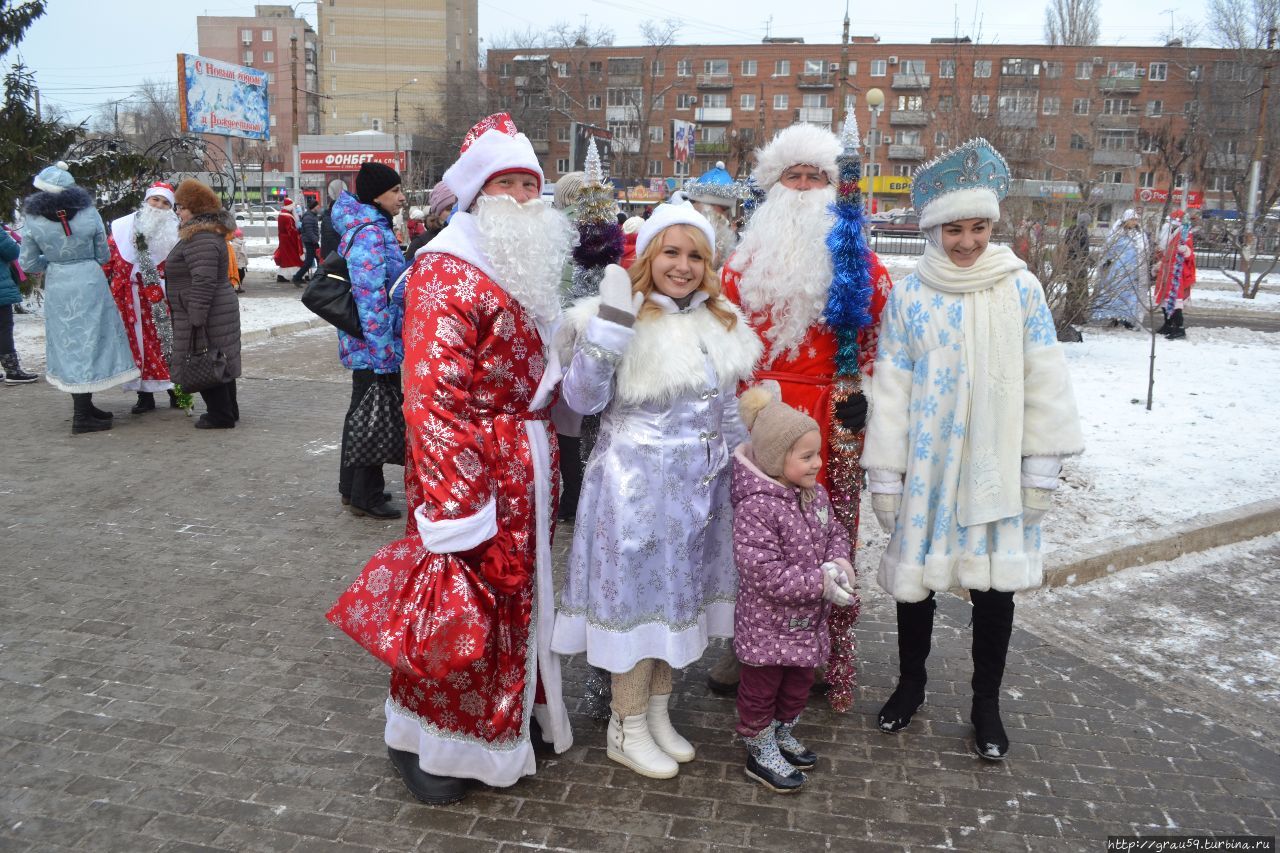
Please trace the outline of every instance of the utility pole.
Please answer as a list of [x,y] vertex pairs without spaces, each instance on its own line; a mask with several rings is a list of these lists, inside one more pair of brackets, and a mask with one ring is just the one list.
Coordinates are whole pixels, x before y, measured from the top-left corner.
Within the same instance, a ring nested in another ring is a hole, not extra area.
[[1257,214],[1260,178],[1262,166],[1268,156],[1266,141],[1266,127],[1271,70],[1274,64],[1274,52],[1277,30],[1273,26],[1268,32],[1267,49],[1263,65],[1258,122],[1256,133],[1250,174],[1248,208],[1245,226],[1245,238],[1241,253],[1246,272],[1250,268],[1255,252],[1255,236],[1254,225]]
[[846,9],[843,24],[841,59],[839,78],[840,82],[839,89],[841,101],[838,120],[836,127],[843,128],[848,115],[849,106],[848,79],[848,57],[850,21],[849,17],[848,2],[846,2]]
[[42,121],[41,100],[40,90],[36,88],[33,90],[34,94],[34,107],[37,121]]
[[303,197],[300,182],[299,125],[298,98],[298,38],[296,33],[290,36],[291,50],[290,54],[291,70],[292,151],[293,197],[296,203],[300,203]]

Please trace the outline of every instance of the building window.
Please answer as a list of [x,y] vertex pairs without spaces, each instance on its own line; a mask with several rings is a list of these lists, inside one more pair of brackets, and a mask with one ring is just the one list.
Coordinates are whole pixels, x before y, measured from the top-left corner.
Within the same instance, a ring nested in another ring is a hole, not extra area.
[[728,76],[729,61],[726,59],[712,59],[704,61],[704,74],[718,76]]
[[251,50],[244,50],[242,56],[242,61],[244,65],[248,66],[253,64],[254,58],[254,52]]
[[1045,115],[1056,115],[1060,113],[1061,99],[1059,96],[1047,96],[1042,99],[1042,113]]
[[785,77],[790,76],[790,60],[778,60],[777,59],[772,77]]
[[1129,151],[1133,150],[1136,137],[1136,131],[1102,131],[1098,133],[1097,148],[1106,151]]
[[1138,186],[1141,188],[1154,188],[1155,184],[1154,178],[1155,178],[1154,172],[1149,171],[1139,172]]
[[1036,60],[1025,58],[1003,58],[1001,62],[1001,76],[1040,76],[1040,63]]
[[971,97],[971,111],[976,114],[985,115],[989,112],[989,106],[990,96],[987,94],[973,94]]
[[754,110],[756,106],[756,96],[753,94],[742,94],[740,97],[740,108],[744,110]]
[[331,85],[330,87],[332,93],[337,91],[337,75],[331,75]]
[[787,94],[775,94],[773,98],[773,110],[785,110],[788,108],[789,98]]
[[708,94],[703,96],[702,103],[703,107],[710,108],[724,108],[728,107],[728,95],[724,93],[719,93],[715,94]]
[[992,71],[992,64],[991,60],[975,60],[973,74],[974,78],[987,78],[991,77]]
[[665,109],[665,94],[660,94],[653,99],[651,107],[652,110],[660,110]]
[[1035,90],[1012,89],[1003,91],[999,96],[998,104],[1000,112],[1005,114],[1016,113],[1025,113],[1034,114],[1036,110],[1036,101],[1037,95]]
[[332,36],[336,35],[336,22],[331,20],[329,30],[329,35]]
[[563,92],[556,95],[556,108],[561,111],[569,111],[572,107],[572,100],[568,94]]
[[588,95],[587,102],[587,110],[598,110],[602,108],[602,97],[598,94]]
[[898,96],[898,111],[919,111],[923,110],[923,97],[918,95],[910,96]]
[[242,29],[240,32],[241,40],[242,44],[247,45],[252,45],[254,38],[252,29]]
[[938,112],[943,113],[948,113],[954,111],[955,97],[952,95],[943,95],[938,98],[937,107]]
[[607,105],[611,107],[635,107],[640,104],[642,97],[642,90],[638,88],[626,87],[622,88],[613,87],[606,89]]
[[1231,190],[1231,185],[1227,176],[1222,174],[1212,176],[1209,189],[1213,192],[1222,193]]
[[875,77],[883,77],[887,75],[887,61],[882,59],[877,59],[870,62],[870,76]]
[[856,76],[858,68],[857,61],[848,61],[847,74],[850,76]]
[[883,141],[883,132],[877,129],[868,131],[867,138],[869,146],[879,146]]
[[263,52],[263,60],[264,64],[269,64],[274,63],[274,52],[269,50]]
[[802,94],[802,107],[809,108],[827,108],[829,105],[829,98],[827,94]]
[[337,62],[336,53],[336,49],[331,48],[330,55],[330,64],[336,64]]
[[939,61],[939,78],[951,79],[955,78],[956,68],[956,61],[953,59],[944,59]]
[[757,60],[742,60],[740,67],[740,71],[743,76],[757,76]]
[[692,75],[692,59],[682,59],[677,61],[676,68],[676,73],[678,77],[688,77]]
[[650,160],[648,163],[647,174],[651,177],[659,177],[663,175],[663,160]]
[[690,173],[690,163],[677,161],[673,165],[673,172],[674,176],[679,177],[688,176]]
[[1204,79],[1204,67],[1200,64],[1196,64],[1190,66],[1187,70],[1187,81],[1196,82]]
[[899,72],[903,74],[922,75],[926,73],[926,62],[923,60],[902,60],[899,66]]
[[1132,107],[1130,99],[1124,98],[1108,98],[1104,100],[1103,115],[1129,115],[1132,111]]
[[1150,134],[1144,133],[1140,135],[1139,146],[1142,153],[1147,154],[1157,153],[1158,150],[1156,138]]
[[1147,76],[1149,81],[1167,81],[1167,63],[1161,62],[1150,62]]
[[1075,98],[1073,101],[1073,115],[1088,115],[1090,111],[1090,98]]
[[1123,183],[1123,172],[1116,170],[1111,171],[1107,171],[1101,172],[1098,176],[1099,183],[1110,184],[1119,184]]
[[555,62],[556,75],[562,78],[567,78],[570,74],[570,63],[566,62]]
[[1080,80],[1087,80],[1092,78],[1092,63],[1089,61],[1081,61],[1076,63],[1075,79]]
[[913,129],[914,130],[896,130],[894,136],[894,143],[901,145],[921,145],[921,131]]
[[556,172],[562,175],[568,173],[570,170],[569,158],[556,159]]
[[935,133],[934,143],[936,147],[944,148],[949,146],[949,135],[945,132],[939,131]]
[[507,78],[511,75],[512,65],[511,63],[499,63],[499,77],[503,79]]
[[661,143],[664,139],[664,128],[661,126],[649,126],[648,133],[650,142]]
[[274,113],[269,116],[269,123],[270,127],[277,127],[277,117]]
[[705,126],[700,128],[700,135],[701,141],[708,143],[724,143],[727,128],[716,126]]
[[1059,61],[1044,62],[1044,76],[1049,79],[1058,79],[1062,77],[1063,69],[1063,63]]
[[570,129],[566,124],[561,126],[557,127],[556,138],[558,142],[570,142]]
[[651,62],[650,72],[651,70],[651,77],[658,78],[662,76],[664,72],[664,68],[662,60],[656,59]]
[[603,63],[599,61],[592,61],[588,63],[588,73],[598,75],[603,73]]
[[1073,150],[1084,150],[1088,147],[1086,141],[1083,135],[1076,133],[1072,133],[1070,141],[1070,148]]
[[1146,115],[1149,117],[1159,117],[1163,115],[1163,106],[1161,100],[1149,100],[1146,105]]
[[274,29],[262,29],[261,32],[261,40],[264,42],[273,42],[274,38]]
[[676,110],[686,110],[691,108],[696,101],[696,96],[689,94],[677,94],[676,101]]
[[1056,134],[1050,133],[1042,135],[1040,142],[1042,149],[1047,150],[1056,150]]
[[824,61],[820,59],[806,59],[804,63],[804,75],[823,75],[826,71],[826,65]]
[[881,176],[881,163],[865,163],[863,170],[864,177],[872,178]]
[[1112,77],[1129,79],[1133,79],[1137,77],[1137,62],[1129,62],[1113,61],[1108,64],[1107,73],[1107,77]]
[[910,165],[893,165],[893,175],[899,177],[911,177],[914,167]]

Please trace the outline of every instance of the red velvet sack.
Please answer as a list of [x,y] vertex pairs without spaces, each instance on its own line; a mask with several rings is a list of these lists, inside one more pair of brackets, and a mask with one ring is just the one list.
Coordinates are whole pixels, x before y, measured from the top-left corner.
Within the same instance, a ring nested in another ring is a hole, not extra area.
[[413,535],[394,542],[377,551],[358,577],[327,613],[325,617],[386,665],[402,673],[417,678],[440,678],[452,671],[463,669],[482,656],[487,638],[495,620],[496,594],[465,561],[452,554],[434,554],[424,548],[419,536]]

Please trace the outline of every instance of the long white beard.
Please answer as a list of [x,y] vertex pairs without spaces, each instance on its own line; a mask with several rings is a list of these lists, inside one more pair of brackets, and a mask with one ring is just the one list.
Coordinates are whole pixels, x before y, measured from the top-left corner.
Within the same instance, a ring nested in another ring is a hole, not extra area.
[[714,268],[719,269],[733,252],[736,246],[738,238],[729,219],[714,205],[698,203],[694,206],[704,215],[712,226],[716,238],[714,247],[715,253]]
[[141,234],[147,241],[148,253],[157,264],[164,259],[178,242],[179,221],[176,214],[171,211],[153,207],[144,203],[137,212],[134,218],[134,232]]
[[520,204],[508,195],[496,196],[481,196],[477,203],[476,220],[484,251],[501,286],[528,311],[544,323],[553,320],[560,314],[560,281],[572,246],[573,230],[566,216],[536,199]]
[[770,340],[771,360],[793,357],[809,329],[819,320],[825,308],[833,275],[831,259],[825,241],[833,222],[830,207],[837,199],[834,186],[801,192],[777,184],[769,191],[766,202],[759,207],[742,237],[732,267],[741,272],[739,291],[744,306],[751,315],[767,315],[772,325],[765,336]]

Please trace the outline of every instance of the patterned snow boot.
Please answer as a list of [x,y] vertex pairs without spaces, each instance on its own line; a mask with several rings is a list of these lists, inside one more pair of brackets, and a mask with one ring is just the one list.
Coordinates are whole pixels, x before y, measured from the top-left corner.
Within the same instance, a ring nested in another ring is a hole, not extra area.
[[22,369],[16,352],[0,354],[0,364],[4,371],[4,381],[6,385],[12,385],[34,383],[39,379],[38,374],[28,373]]
[[775,737],[780,753],[787,762],[796,768],[802,770],[808,770],[813,768],[818,760],[817,754],[807,748],[804,744],[794,737],[793,730],[798,721],[799,717],[787,723],[774,720],[775,732]]
[[753,737],[743,737],[749,753],[745,768],[745,772],[748,778],[755,780],[776,793],[792,793],[800,789],[806,781],[806,776],[787,761],[780,752],[775,733],[775,726],[771,724]]

